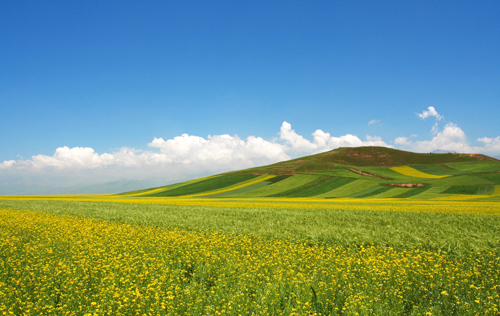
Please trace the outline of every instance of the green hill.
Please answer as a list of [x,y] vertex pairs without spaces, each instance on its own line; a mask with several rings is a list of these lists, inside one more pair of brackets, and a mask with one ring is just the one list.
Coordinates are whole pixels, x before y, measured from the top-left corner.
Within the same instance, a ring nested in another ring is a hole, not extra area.
[[482,154],[431,154],[415,153],[382,147],[359,147],[355,148],[340,148],[327,152],[299,158],[266,166],[230,172],[167,186],[132,192],[123,193],[123,195],[145,197],[226,198],[294,198],[303,197],[326,198],[400,198],[423,199],[435,198],[464,199],[479,199],[500,200],[500,161]]

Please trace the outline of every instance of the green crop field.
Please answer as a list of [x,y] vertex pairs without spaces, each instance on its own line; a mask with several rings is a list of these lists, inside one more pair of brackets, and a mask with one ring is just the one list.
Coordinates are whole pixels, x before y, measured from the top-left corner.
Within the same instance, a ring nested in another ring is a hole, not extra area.
[[256,177],[255,175],[245,174],[247,175],[223,175],[184,185],[179,187],[175,187],[169,190],[151,194],[148,196],[178,196],[195,194],[214,190],[215,189],[219,189],[252,179]]
[[271,196],[282,193],[307,184],[311,182],[316,181],[321,176],[313,174],[300,174],[287,177],[282,177],[282,180],[277,182],[272,183],[268,186],[264,187],[251,191],[249,191],[238,196],[242,197],[256,197]]
[[346,197],[361,191],[367,188],[378,185],[377,182],[370,180],[350,178],[343,178],[352,180],[343,185],[328,192],[322,194],[317,197],[331,198],[332,197]]
[[346,148],[267,166],[227,173],[167,186],[113,195],[45,196],[0,196],[0,315],[500,315],[500,162],[482,155],[436,154],[416,154],[378,147]]

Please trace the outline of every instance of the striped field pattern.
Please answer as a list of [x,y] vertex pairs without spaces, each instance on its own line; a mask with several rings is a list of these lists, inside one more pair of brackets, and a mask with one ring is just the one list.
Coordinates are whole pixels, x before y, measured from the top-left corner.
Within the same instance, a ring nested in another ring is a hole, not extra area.
[[113,223],[54,214],[28,211],[5,210],[0,210],[0,313],[16,315],[340,315],[497,315],[499,306],[500,267],[496,254],[489,252],[472,253],[460,259],[453,259],[445,254],[413,248],[398,251],[390,247],[362,246],[358,248],[326,247],[240,235],[232,235],[216,232],[206,233],[151,226]]
[[445,178],[443,177],[448,177],[451,175],[434,175],[422,172],[409,166],[401,166],[399,167],[391,167],[390,169],[407,176],[419,178],[436,179]]

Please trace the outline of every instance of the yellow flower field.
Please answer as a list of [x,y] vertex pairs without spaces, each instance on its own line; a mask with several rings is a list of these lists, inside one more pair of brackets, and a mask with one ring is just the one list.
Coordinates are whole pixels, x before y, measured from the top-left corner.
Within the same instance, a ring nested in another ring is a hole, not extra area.
[[464,197],[460,196],[449,196],[438,199],[426,200],[396,199],[364,199],[346,198],[332,199],[310,198],[261,198],[241,199],[165,197],[131,197],[115,195],[84,195],[80,196],[1,196],[0,200],[33,200],[84,201],[126,203],[195,206],[224,207],[253,208],[311,209],[334,209],[388,211],[407,212],[421,212],[455,214],[492,215],[500,215],[500,202],[483,202],[465,201],[474,198],[480,198],[484,196],[470,195]]
[[324,247],[234,234],[190,232],[177,229],[139,225],[113,223],[41,212],[0,210],[0,314],[9,315],[294,315],[395,315],[402,314],[421,315],[498,315],[500,283],[498,254],[489,252],[471,253],[465,258],[453,260],[444,253],[435,253],[414,248],[398,252],[390,247],[362,246],[358,248]]
[[437,179],[451,176],[449,175],[434,175],[422,172],[409,166],[400,166],[398,167],[391,167],[392,170],[404,175],[413,177],[422,178]]
[[269,175],[267,176],[262,176],[257,179],[234,186],[231,186],[227,188],[210,192],[191,195],[184,196],[184,198],[189,198],[196,197],[205,196],[223,193],[235,190],[242,188],[268,180],[275,177],[274,175]]
[[494,191],[492,195],[495,196],[500,196],[500,185],[496,185]]

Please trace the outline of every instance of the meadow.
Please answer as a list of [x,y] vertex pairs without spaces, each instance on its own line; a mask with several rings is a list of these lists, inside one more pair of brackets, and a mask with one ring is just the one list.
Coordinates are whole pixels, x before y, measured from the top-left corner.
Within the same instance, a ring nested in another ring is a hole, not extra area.
[[417,154],[376,147],[342,149],[267,166],[212,176],[161,187],[112,195],[40,196],[0,196],[0,315],[427,315],[500,315],[500,162],[481,155]]
[[[182,206],[179,198],[149,198],[147,203],[134,203],[137,198],[116,196],[0,197],[0,272],[0,313],[16,315],[498,315],[500,300],[499,254],[500,216],[486,214],[498,212],[499,206],[494,203],[441,201],[426,202],[429,207],[458,209],[463,202],[463,213],[405,211],[405,204],[366,200],[324,204],[330,207],[317,208],[318,201],[285,201],[271,200],[262,208],[240,201],[242,207],[213,205],[217,200],[186,199]],[[189,205],[191,200],[201,205]]]

